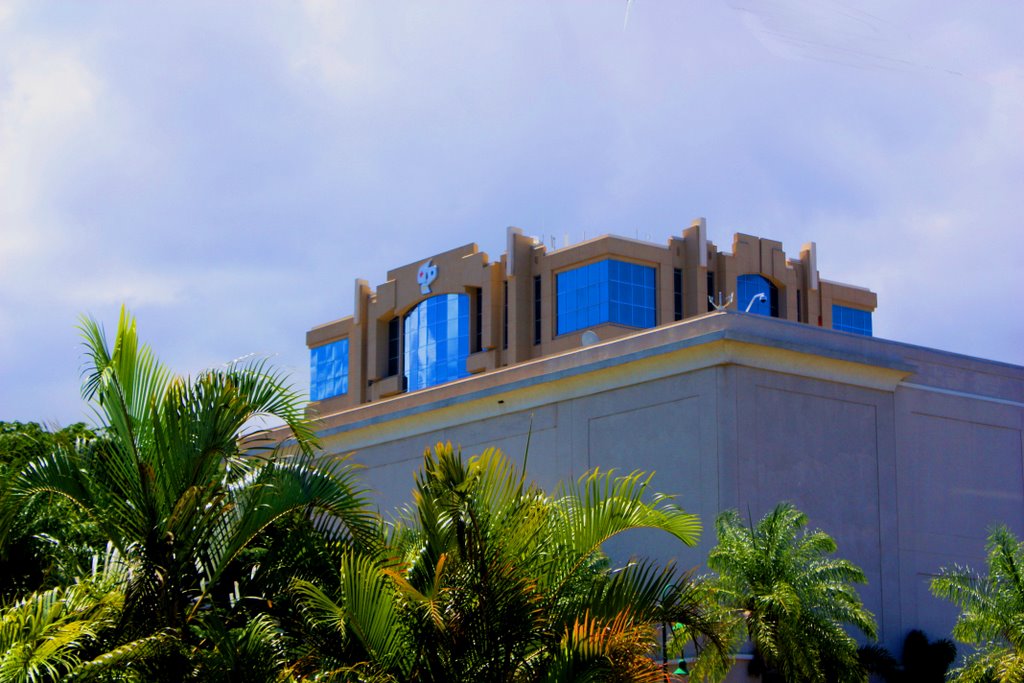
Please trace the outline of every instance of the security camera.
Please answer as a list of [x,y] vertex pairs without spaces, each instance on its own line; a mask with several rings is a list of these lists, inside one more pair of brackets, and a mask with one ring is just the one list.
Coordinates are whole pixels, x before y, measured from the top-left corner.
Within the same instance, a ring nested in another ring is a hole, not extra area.
[[763,292],[759,292],[752,297],[745,310],[745,312],[749,313],[754,303],[757,302],[763,303],[767,302],[767,297]]

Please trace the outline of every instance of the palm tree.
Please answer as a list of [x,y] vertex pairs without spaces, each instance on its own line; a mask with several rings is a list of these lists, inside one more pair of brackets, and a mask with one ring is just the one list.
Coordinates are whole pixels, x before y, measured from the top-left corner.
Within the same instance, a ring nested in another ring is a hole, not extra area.
[[117,625],[123,603],[123,595],[108,575],[88,577],[76,583],[29,594],[0,610],[0,680],[15,683],[32,683],[61,680],[67,675],[80,670],[84,663],[90,660],[90,652],[97,647],[104,633]]
[[[708,566],[718,574],[711,582],[711,591],[718,603],[733,614],[732,645],[737,648],[748,638],[756,650],[755,661],[763,661],[765,672],[787,682],[808,681],[865,681],[866,677],[858,662],[857,643],[844,629],[844,624],[852,625],[871,638],[876,638],[876,627],[871,613],[864,608],[853,584],[866,581],[863,572],[849,561],[829,556],[838,549],[833,539],[820,530],[807,531],[808,517],[790,504],[783,502],[754,526],[746,525],[735,510],[723,512],[716,521],[718,544],[709,555]],[[706,670],[719,678],[726,672],[704,664]]]
[[[373,544],[376,530],[350,466],[345,462],[317,463],[314,459],[315,442],[299,397],[278,374],[259,361],[232,364],[188,378],[171,375],[138,340],[135,320],[123,308],[112,348],[108,343],[101,325],[85,318],[81,326],[88,358],[82,395],[94,406],[99,437],[51,452],[30,462],[15,481],[8,511],[42,493],[60,494],[83,510],[130,568],[129,579],[120,588],[124,598],[118,623],[105,642],[115,648],[162,633],[177,644],[163,652],[158,675],[181,681],[190,669],[187,655],[196,625],[209,619],[213,601],[231,591],[219,581],[235,557],[269,524],[295,510],[318,511],[318,522],[351,541]],[[254,421],[264,418],[281,420],[291,429],[294,444],[288,452],[269,442],[265,432],[251,431]]]
[[334,680],[401,681],[665,681],[660,665],[649,657],[655,645],[655,625],[665,621],[683,623],[702,641],[721,647],[719,633],[696,596],[695,585],[673,567],[659,568],[642,561],[613,570],[600,547],[615,534],[639,528],[661,529],[687,545],[695,544],[700,530],[699,519],[676,506],[669,497],[644,495],[651,477],[638,472],[622,477],[595,471],[550,495],[524,480],[526,475],[497,450],[489,450],[466,461],[448,443],[425,453],[423,469],[417,474],[413,505],[391,526],[387,544],[377,556],[348,554],[342,563],[338,589],[330,594],[311,582],[297,581],[294,586],[308,619],[311,655]]
[[[71,582],[85,570],[94,554],[101,551],[105,543],[82,512],[59,496],[38,496],[22,505],[11,505],[12,517],[8,526],[11,530],[0,546],[0,602],[16,599],[20,596]],[[4,510],[14,482],[26,463],[59,447],[70,448],[80,439],[96,437],[82,422],[53,432],[36,423],[0,422],[0,510]]]
[[953,630],[953,638],[977,647],[976,651],[966,657],[963,665],[951,672],[951,680],[966,683],[982,682],[1017,683],[1024,681],[1024,557],[1024,545],[1003,525],[992,530],[986,543],[988,575],[983,577],[964,567],[943,568],[931,584],[932,593],[952,602],[962,609]]

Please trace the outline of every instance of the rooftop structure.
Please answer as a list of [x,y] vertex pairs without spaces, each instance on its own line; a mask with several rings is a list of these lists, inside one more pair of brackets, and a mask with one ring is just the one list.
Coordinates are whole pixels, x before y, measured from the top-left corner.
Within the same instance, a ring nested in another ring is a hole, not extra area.
[[312,328],[305,339],[311,352],[311,408],[322,415],[573,349],[584,343],[611,339],[703,315],[720,307],[871,336],[876,294],[866,289],[820,279],[814,242],[804,245],[797,259],[787,258],[780,242],[743,234],[734,235],[731,253],[722,252],[707,238],[705,221],[701,219],[663,245],[615,236],[603,236],[552,251],[515,228],[508,228],[506,253],[493,262],[472,243],[389,271],[386,282],[373,289],[363,280],[356,280],[354,315]]

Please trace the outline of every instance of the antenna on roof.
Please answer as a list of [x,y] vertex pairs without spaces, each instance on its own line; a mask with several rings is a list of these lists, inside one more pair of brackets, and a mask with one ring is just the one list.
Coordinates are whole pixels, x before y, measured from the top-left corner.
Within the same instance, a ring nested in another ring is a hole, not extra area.
[[718,302],[717,304],[712,296],[708,296],[709,303],[714,307],[715,311],[723,311],[730,305],[731,305],[734,299],[734,293],[730,293],[726,301],[723,304],[722,297],[723,292],[719,291],[718,294]]

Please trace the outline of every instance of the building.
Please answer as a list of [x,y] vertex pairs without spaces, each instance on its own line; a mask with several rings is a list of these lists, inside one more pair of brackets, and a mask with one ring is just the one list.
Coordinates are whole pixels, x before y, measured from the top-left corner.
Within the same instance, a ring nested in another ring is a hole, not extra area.
[[[897,651],[907,630],[919,627],[935,638],[948,635],[955,613],[951,606],[931,597],[927,583],[939,568],[956,563],[982,566],[986,531],[997,522],[1024,534],[1024,368],[870,337],[876,298],[870,291],[819,279],[813,243],[790,261],[778,242],[737,234],[731,254],[721,253],[707,239],[701,220],[663,246],[608,236],[551,251],[511,229],[507,253],[494,263],[470,245],[393,270],[375,291],[358,283],[354,316],[314,328],[308,334],[319,437],[328,453],[355,453],[384,511],[408,500],[424,446],[448,439],[470,454],[493,444],[521,459],[529,439],[529,475],[545,487],[577,477],[592,467],[654,470],[656,490],[678,494],[680,505],[700,515],[706,530],[699,548],[668,547],[659,536],[634,536],[609,549],[616,554],[636,553],[699,567],[715,542],[711,524],[719,511],[733,507],[758,518],[781,500],[792,501],[838,541],[841,553],[863,567],[870,581],[860,592],[878,620],[882,643]],[[729,305],[709,312],[706,297],[720,294]]]
[[602,341],[715,311],[715,304],[778,318],[871,335],[871,314],[878,302],[875,294],[865,289],[819,279],[815,243],[805,245],[798,260],[787,259],[780,242],[739,234],[734,237],[732,254],[721,252],[706,237],[706,225],[702,219],[663,246],[615,236],[604,236],[550,252],[540,243],[514,228],[508,228],[508,250],[494,263],[472,243],[390,271],[385,283],[372,290],[364,280],[356,280],[354,315],[313,328],[306,335],[311,354],[311,408],[325,414],[570,350],[580,345],[582,332],[590,331]]

